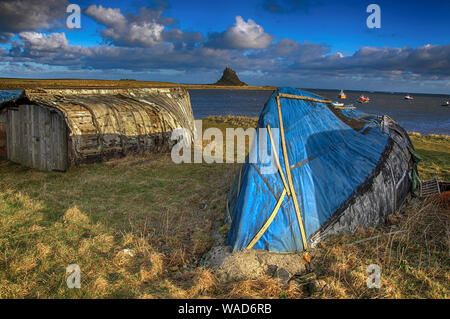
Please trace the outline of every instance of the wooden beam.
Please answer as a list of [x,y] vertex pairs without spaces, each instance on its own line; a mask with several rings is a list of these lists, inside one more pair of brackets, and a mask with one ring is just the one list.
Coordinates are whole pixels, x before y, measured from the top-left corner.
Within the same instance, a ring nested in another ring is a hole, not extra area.
[[310,97],[301,96],[289,94],[281,93],[279,93],[277,98],[281,97],[284,98],[296,99],[303,100],[311,101],[315,102],[326,103],[331,103],[331,101],[329,100],[323,100]]
[[288,196],[291,196],[290,193],[288,185],[283,172],[281,166],[278,155],[278,150],[275,150],[275,145],[272,134],[271,133],[270,125],[268,124],[267,126],[271,144],[272,148],[272,152],[274,155],[274,156],[278,169],[280,175],[282,180]]
[[338,106],[334,106],[334,108],[339,109],[356,109],[356,107],[352,106],[344,106],[342,107]]

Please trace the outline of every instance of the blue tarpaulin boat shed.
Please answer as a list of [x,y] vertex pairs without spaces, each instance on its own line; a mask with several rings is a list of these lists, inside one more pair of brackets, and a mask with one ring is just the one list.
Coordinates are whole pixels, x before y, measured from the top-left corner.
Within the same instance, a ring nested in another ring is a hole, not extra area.
[[[382,223],[387,215],[395,212],[402,206],[411,190],[411,177],[417,168],[411,153],[413,146],[405,130],[387,116],[378,116],[363,113],[351,106],[336,108],[327,100],[320,96],[308,92],[290,88],[280,88],[274,92],[263,108],[258,121],[258,128],[266,128],[270,134],[261,141],[262,130],[258,129],[251,148],[258,148],[260,143],[265,142],[269,156],[277,144],[279,150],[275,157],[278,169],[274,172],[266,173],[267,162],[263,157],[253,162],[248,158],[237,175],[227,203],[227,215],[230,228],[227,241],[235,251],[250,248],[281,252],[302,251],[331,235],[344,231],[351,232],[360,227],[374,226]],[[274,134],[278,128],[279,134]]]

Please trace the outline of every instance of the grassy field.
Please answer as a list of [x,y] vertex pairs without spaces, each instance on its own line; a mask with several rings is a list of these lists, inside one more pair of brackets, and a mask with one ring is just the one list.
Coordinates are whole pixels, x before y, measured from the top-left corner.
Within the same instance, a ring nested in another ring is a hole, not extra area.
[[423,160],[419,168],[419,172],[422,178],[427,179],[431,178],[436,175],[440,177],[443,180],[450,181],[450,136],[440,136],[436,135],[428,136],[421,136],[417,134],[411,134],[411,139],[415,147],[417,152]]
[[183,87],[189,89],[217,89],[250,90],[274,90],[276,87],[268,86],[228,86],[208,84],[185,84],[168,82],[148,81],[125,80],[121,80],[69,79],[31,79],[9,78],[0,78],[0,90],[20,90],[25,88],[29,89],[40,88],[56,88],[60,89],[71,88],[131,88],[154,87]]
[[[221,281],[208,270],[199,266],[199,261],[213,244],[212,234],[224,223],[225,200],[239,164],[174,164],[168,155],[146,155],[113,160],[108,162],[70,168],[67,173],[43,172],[25,168],[7,161],[0,161],[0,298],[256,298],[260,297],[275,298],[449,298],[450,262],[450,234],[449,211],[439,199],[413,200],[405,212],[391,216],[385,226],[374,229],[361,230],[351,235],[341,235],[311,251],[313,271],[308,278],[294,278],[287,286],[272,278],[234,282]],[[420,173],[428,177],[436,174],[443,179],[449,179],[450,159],[449,140],[441,137],[412,136],[417,152],[424,158],[420,165]],[[217,117],[204,120],[204,127],[255,126],[255,119]],[[382,285],[380,289],[369,289],[366,285],[366,266],[374,263],[380,265],[382,270]],[[66,285],[66,266],[76,263],[81,267],[81,289],[68,289]],[[317,289],[312,283],[324,282],[324,289]],[[393,229],[400,232],[387,236]]]

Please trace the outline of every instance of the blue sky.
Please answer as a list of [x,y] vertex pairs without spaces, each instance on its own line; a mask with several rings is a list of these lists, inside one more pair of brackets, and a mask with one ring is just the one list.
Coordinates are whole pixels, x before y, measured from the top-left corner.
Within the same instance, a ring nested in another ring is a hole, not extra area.
[[[176,0],[160,1],[84,1],[74,2],[82,7],[81,30],[68,29],[65,25],[67,0],[38,1],[34,0],[0,0],[0,76],[25,77],[68,78],[72,77],[89,78],[155,80],[190,83],[210,83],[216,80],[225,66],[233,67],[248,84],[304,87],[357,89],[439,93],[450,93],[450,1],[383,1],[269,0],[235,1],[182,1]],[[381,29],[369,29],[366,24],[367,17],[366,6],[375,2],[381,9]]]

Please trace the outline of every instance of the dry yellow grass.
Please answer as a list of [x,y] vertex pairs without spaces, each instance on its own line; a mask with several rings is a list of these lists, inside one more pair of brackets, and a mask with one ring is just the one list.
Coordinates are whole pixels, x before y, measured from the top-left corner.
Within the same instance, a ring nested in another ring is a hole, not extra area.
[[[352,235],[342,235],[329,242],[325,243],[322,248],[316,250],[314,261],[318,275],[323,277],[328,284],[322,293],[315,295],[319,297],[344,298],[450,298],[448,279],[450,275],[450,213],[439,198],[431,198],[426,201],[415,199],[405,212],[390,216],[387,226],[374,229],[362,230]],[[366,284],[367,274],[366,269],[369,264],[378,264],[381,268],[381,289],[369,289]],[[394,229],[396,233],[386,236]],[[360,241],[365,238],[374,238],[366,241]]]
[[87,223],[89,222],[89,218],[85,215],[81,213],[77,206],[76,206],[69,208],[63,216],[62,218],[65,223]]

